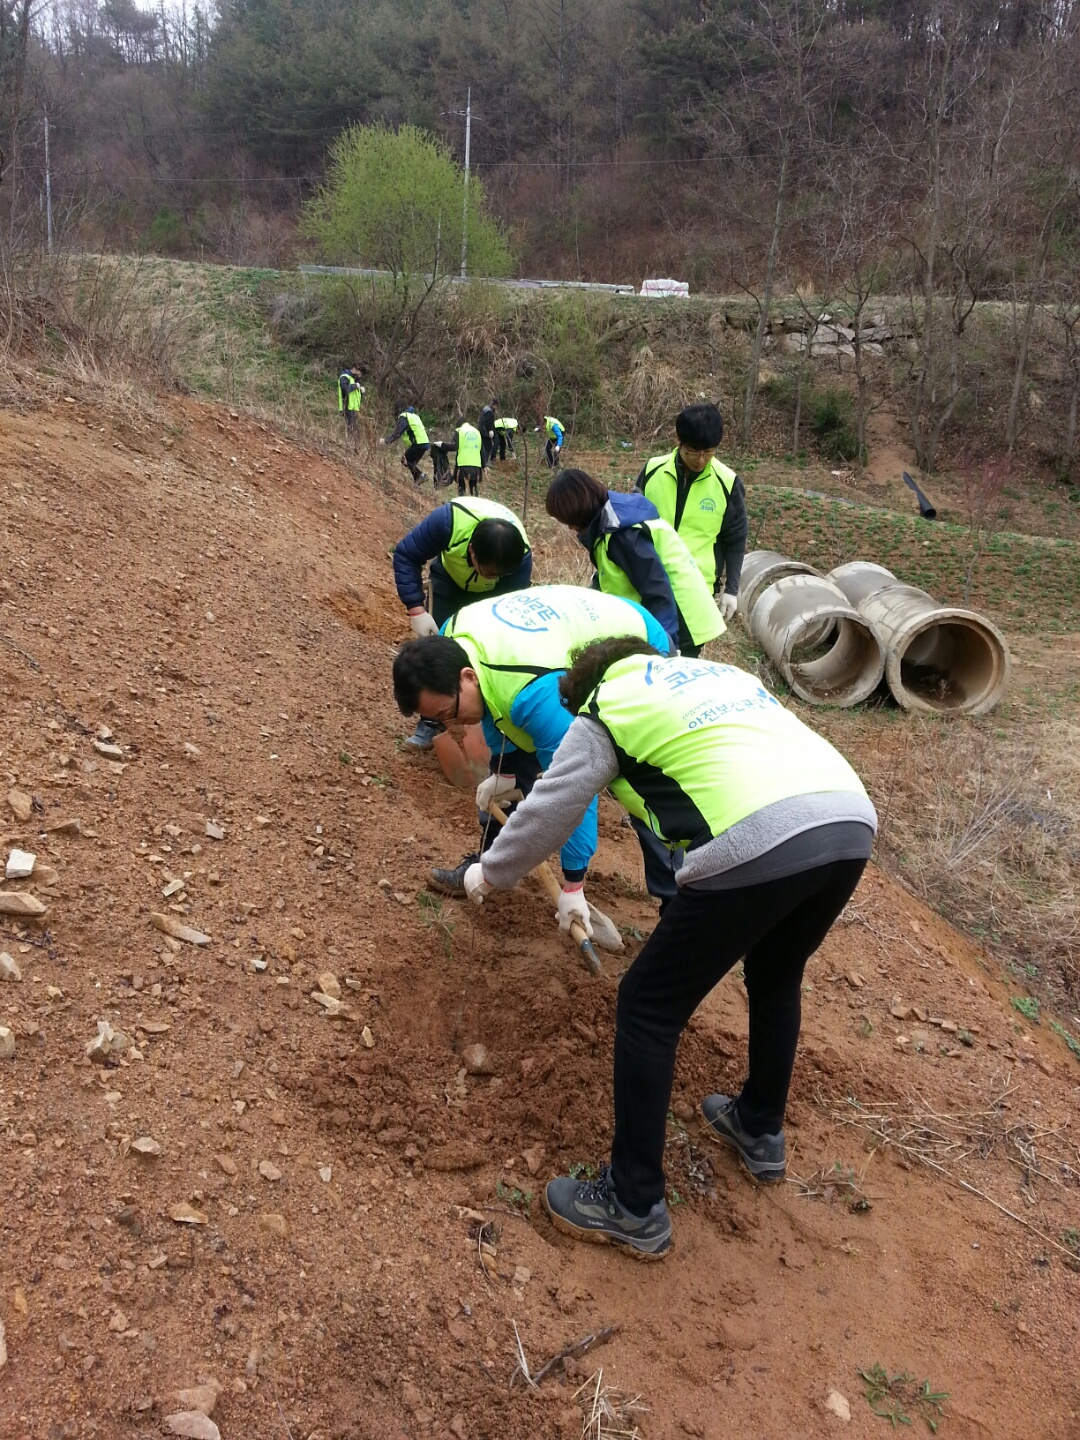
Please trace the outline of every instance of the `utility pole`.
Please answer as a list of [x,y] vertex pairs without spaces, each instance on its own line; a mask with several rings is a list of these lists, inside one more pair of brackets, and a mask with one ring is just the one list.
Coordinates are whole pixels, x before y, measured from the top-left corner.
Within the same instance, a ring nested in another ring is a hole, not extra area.
[[467,233],[468,211],[468,196],[470,161],[471,118],[471,85],[467,92],[464,168],[463,215],[461,265],[461,280],[467,279]]
[[46,184],[47,251],[51,256],[52,250],[52,229],[51,178],[49,155],[49,122],[46,106],[44,113],[45,180]]

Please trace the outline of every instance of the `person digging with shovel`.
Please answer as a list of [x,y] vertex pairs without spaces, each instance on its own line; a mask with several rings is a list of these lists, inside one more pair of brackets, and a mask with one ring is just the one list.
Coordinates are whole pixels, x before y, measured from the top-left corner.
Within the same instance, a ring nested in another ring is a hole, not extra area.
[[[393,692],[401,713],[444,724],[481,724],[491,753],[490,774],[476,789],[481,845],[452,868],[433,868],[430,882],[445,894],[465,895],[464,874],[494,840],[500,827],[490,816],[489,803],[505,801],[515,790],[527,795],[541,772],[549,765],[573,718],[560,701],[558,684],[574,650],[604,636],[629,633],[665,654],[669,638],[657,621],[635,602],[575,587],[545,586],[473,602],[448,620],[441,633],[405,642],[393,663]],[[559,925],[566,931],[574,919],[591,935],[591,923],[584,891],[585,874],[597,844],[597,806],[595,796],[562,839],[563,887],[558,904]]]
[[464,874],[465,890],[479,904],[495,889],[510,889],[560,842],[606,787],[666,844],[686,852],[677,876],[678,892],[619,985],[614,1050],[614,1130],[610,1165],[600,1165],[595,1181],[562,1176],[547,1184],[543,1201],[556,1227],[580,1240],[613,1244],[642,1259],[661,1259],[671,1247],[672,1223],[665,1200],[664,1147],[678,1041],[701,1001],[742,958],[749,1007],[749,1067],[738,1095],[709,1094],[700,1105],[707,1136],[732,1149],[756,1181],[780,1182],[787,1166],[783,1120],[798,1041],[803,970],[854,892],[871,852],[877,817],[859,777],[839,752],[782,706],[755,677],[729,665],[684,658],[663,658],[635,635],[600,640],[578,651],[558,687],[572,722],[549,767],[488,849]]

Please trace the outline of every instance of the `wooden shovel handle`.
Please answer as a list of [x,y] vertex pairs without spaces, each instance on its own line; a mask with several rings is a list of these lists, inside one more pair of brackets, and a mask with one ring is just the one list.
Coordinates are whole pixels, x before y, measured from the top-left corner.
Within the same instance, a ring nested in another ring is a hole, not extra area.
[[[594,975],[601,975],[602,967],[598,954],[586,931],[577,921],[570,921],[570,935],[578,947],[587,969]],[[538,878],[554,903],[558,905],[562,893],[562,889],[548,862],[543,860],[532,872]],[[488,807],[491,814],[501,824],[505,824],[508,818],[498,803],[492,799]]]

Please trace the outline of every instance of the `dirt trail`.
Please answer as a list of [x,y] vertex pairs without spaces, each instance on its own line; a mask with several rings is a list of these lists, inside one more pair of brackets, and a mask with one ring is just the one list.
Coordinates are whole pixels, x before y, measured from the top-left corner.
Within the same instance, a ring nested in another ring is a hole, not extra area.
[[[704,1139],[693,1116],[701,1094],[738,1081],[746,1049],[745,994],[732,977],[695,1017],[680,1051],[668,1152],[677,1243],[661,1267],[559,1237],[533,1198],[548,1175],[606,1155],[616,966],[594,981],[553,929],[548,904],[531,888],[475,911],[421,894],[429,864],[458,857],[472,841],[472,802],[399,747],[406,729],[389,696],[390,649],[403,633],[386,551],[404,526],[395,499],[254,423],[192,401],[108,414],[76,397],[1,411],[0,837],[56,869],[56,882],[10,881],[48,906],[37,923],[0,916],[0,943],[22,970],[22,983],[0,983],[0,1022],[15,1033],[16,1058],[0,1061],[1,1315],[9,1359],[0,1373],[0,1437],[160,1436],[179,1389],[211,1377],[222,1386],[214,1417],[225,1440],[578,1437],[583,1417],[573,1392],[601,1365],[604,1383],[642,1398],[642,1436],[885,1436],[855,1373],[878,1363],[948,1392],[942,1436],[1080,1436],[1080,1272],[1068,1252],[1080,1226],[1077,1064],[1052,1033],[1012,1011],[986,957],[875,869],[807,974],[804,1033],[788,1126],[793,1184],[762,1191]],[[607,801],[592,894],[625,927],[651,927],[636,848]],[[514,1322],[531,1368],[602,1326],[620,1327],[607,1344],[529,1388],[515,1380]],[[151,924],[156,911],[208,933],[207,946],[172,943]],[[346,1015],[330,1019],[310,995],[325,970],[338,976]],[[131,1040],[98,1065],[85,1052],[102,1019]],[[487,1046],[493,1074],[466,1076],[460,1052],[476,1040]],[[26,823],[3,798],[11,787],[34,799]],[[851,1401],[849,1424],[825,1408],[833,1388]],[[94,746],[106,726],[122,759]],[[156,1157],[129,1148],[141,1136],[158,1142]],[[206,1223],[169,1218],[184,1202]],[[81,836],[52,828],[76,818]]]

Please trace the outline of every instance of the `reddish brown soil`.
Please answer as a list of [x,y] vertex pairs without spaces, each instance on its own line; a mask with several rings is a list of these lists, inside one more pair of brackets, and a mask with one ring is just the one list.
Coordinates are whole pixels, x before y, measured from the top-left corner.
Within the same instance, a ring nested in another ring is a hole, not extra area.
[[[450,789],[431,760],[408,757],[388,686],[392,646],[404,634],[386,552],[406,523],[398,498],[251,422],[190,401],[124,411],[56,394],[1,411],[0,836],[57,868],[58,883],[12,882],[46,900],[42,922],[0,921],[23,983],[0,985],[0,1021],[16,1033],[16,1058],[0,1061],[1,1309],[9,1360],[0,1374],[0,1437],[159,1436],[178,1389],[212,1376],[223,1386],[214,1417],[227,1440],[579,1436],[583,1417],[573,1392],[601,1365],[604,1384],[641,1397],[644,1437],[886,1435],[855,1372],[876,1362],[948,1392],[942,1436],[1080,1436],[1080,1272],[1068,1253],[1080,1223],[1077,1064],[1055,1035],[1010,1009],[991,961],[875,869],[808,972],[805,1025],[788,1123],[791,1183],[759,1190],[693,1119],[701,1094],[737,1084],[745,1056],[745,992],[732,976],[694,1018],[680,1051],[668,1155],[677,1242],[663,1265],[645,1266],[556,1234],[535,1197],[550,1174],[605,1156],[610,1136],[609,1070],[618,964],[593,980],[558,934],[536,887],[484,906],[430,905],[420,893],[431,861],[455,861],[472,842],[471,798]],[[623,926],[651,926],[636,847],[608,802],[592,894]],[[607,1343],[528,1389],[517,1376],[514,1321],[531,1368],[600,1327],[620,1327]],[[94,1066],[84,1052],[104,1018],[139,1050]],[[150,922],[158,910],[210,933],[209,946],[170,945]],[[309,995],[324,970],[339,976],[349,1016],[328,1019]],[[466,1077],[460,1054],[477,1040],[489,1049],[493,1075]],[[3,798],[13,784],[35,799],[32,819],[21,825]],[[476,1222],[455,1207],[482,1211],[495,1254],[481,1257]],[[125,751],[118,763],[93,748],[102,725]],[[832,1388],[852,1403],[848,1424],[824,1408]],[[207,1217],[196,1227],[169,1219],[179,1201]],[[128,1150],[143,1135],[161,1144],[157,1158]],[[893,1019],[895,996],[928,1018]],[[67,818],[81,820],[81,838],[49,831]],[[893,1143],[871,1148],[885,1116]]]

